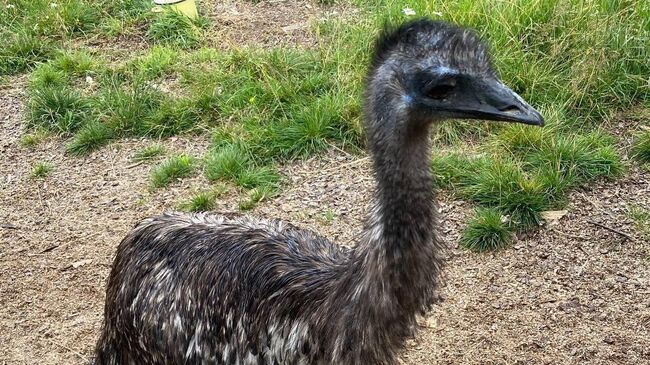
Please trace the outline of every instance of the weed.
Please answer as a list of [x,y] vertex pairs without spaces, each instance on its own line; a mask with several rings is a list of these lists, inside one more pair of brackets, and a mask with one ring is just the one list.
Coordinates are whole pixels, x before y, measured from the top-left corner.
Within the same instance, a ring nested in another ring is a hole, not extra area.
[[46,177],[51,173],[54,168],[54,167],[51,163],[45,162],[38,162],[32,166],[31,175],[32,179],[33,178],[41,179]]
[[504,221],[501,212],[495,209],[480,209],[476,211],[476,216],[469,222],[462,235],[460,242],[462,246],[473,251],[482,252],[495,250],[503,248],[510,244],[512,238],[512,234],[509,230],[507,225]]
[[193,158],[187,155],[174,155],[161,163],[161,164],[152,169],[151,176],[151,184],[153,188],[160,188],[169,185],[173,180],[185,177],[191,174],[194,168],[195,162]]
[[84,125],[74,136],[71,142],[66,145],[66,151],[73,155],[83,155],[93,151],[105,145],[112,139],[113,135],[112,130],[103,123],[98,121],[94,121]]
[[138,162],[143,161],[148,161],[152,160],[157,157],[165,154],[165,149],[163,145],[157,144],[152,144],[135,153],[133,160]]
[[322,213],[319,217],[319,220],[322,224],[327,225],[331,225],[334,221],[336,217],[335,213],[334,212],[330,210],[326,210],[326,211]]

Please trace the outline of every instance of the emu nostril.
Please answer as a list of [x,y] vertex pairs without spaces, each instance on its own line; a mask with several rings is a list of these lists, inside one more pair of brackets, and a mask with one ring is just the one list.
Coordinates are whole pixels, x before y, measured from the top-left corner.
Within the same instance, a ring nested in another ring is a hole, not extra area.
[[520,107],[519,107],[515,105],[508,105],[508,106],[501,108],[499,108],[500,111],[505,113],[512,114],[517,113],[521,113],[523,112]]

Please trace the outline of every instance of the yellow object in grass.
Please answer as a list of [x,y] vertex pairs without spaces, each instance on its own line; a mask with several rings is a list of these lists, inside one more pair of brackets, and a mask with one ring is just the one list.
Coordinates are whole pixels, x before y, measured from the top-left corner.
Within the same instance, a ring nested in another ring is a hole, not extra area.
[[171,9],[179,12],[184,14],[191,19],[195,19],[198,17],[198,13],[196,4],[196,0],[154,0],[154,3],[157,7],[153,9],[159,8],[160,10],[165,9]]

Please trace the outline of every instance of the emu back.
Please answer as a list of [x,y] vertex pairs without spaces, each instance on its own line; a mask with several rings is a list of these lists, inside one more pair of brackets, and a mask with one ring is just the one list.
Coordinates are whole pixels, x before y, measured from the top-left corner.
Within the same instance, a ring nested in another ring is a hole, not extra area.
[[307,324],[311,321],[306,315],[313,312],[313,306],[322,301],[327,293],[328,283],[336,274],[338,263],[345,261],[346,253],[312,232],[296,229],[279,221],[254,221],[245,217],[233,218],[203,215],[168,214],[144,220],[120,244],[108,284],[104,329],[97,347],[96,364],[316,364],[318,356],[325,357]]

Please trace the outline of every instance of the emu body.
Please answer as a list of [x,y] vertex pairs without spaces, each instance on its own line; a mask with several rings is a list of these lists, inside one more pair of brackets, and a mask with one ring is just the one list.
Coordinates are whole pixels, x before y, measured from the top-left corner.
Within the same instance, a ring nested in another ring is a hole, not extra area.
[[120,243],[108,282],[104,326],[96,350],[95,364],[162,364],[315,365],[397,364],[396,355],[416,327],[416,316],[424,314],[436,302],[444,245],[436,234],[436,208],[429,163],[429,128],[434,122],[448,118],[467,118],[512,121],[542,125],[542,117],[496,78],[485,47],[473,32],[444,23],[418,20],[384,32],[378,40],[366,85],[364,123],[377,184],[373,208],[353,249],[342,248],[311,232],[277,221],[198,214],[167,214],[144,220]]

